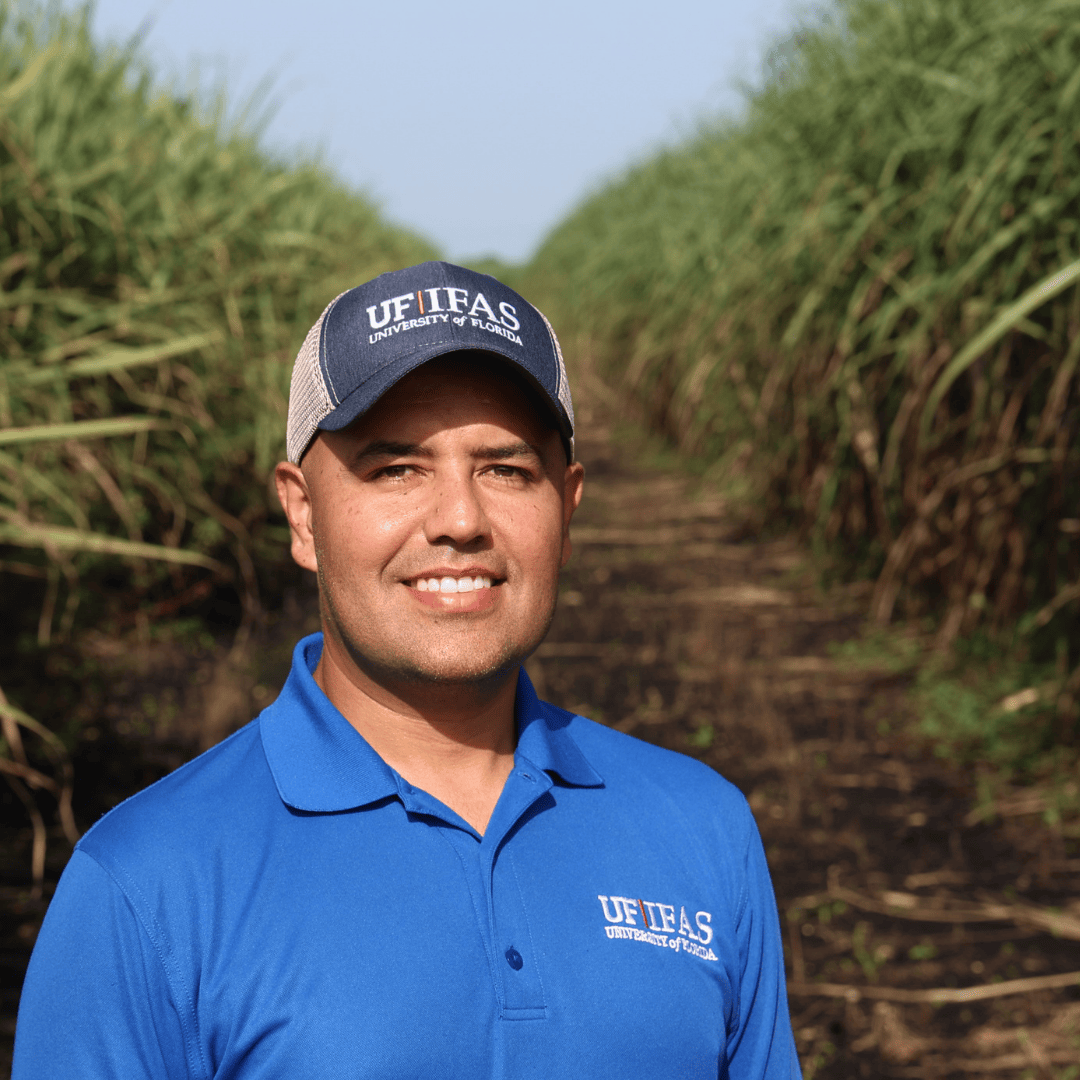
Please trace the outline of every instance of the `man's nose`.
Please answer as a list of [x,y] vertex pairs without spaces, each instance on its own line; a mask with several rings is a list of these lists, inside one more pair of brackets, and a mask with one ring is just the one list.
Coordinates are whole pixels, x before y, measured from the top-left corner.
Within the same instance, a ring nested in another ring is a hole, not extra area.
[[490,535],[490,525],[476,480],[470,471],[469,475],[457,474],[440,477],[435,486],[425,524],[426,539],[433,545],[451,544],[456,547],[468,546]]

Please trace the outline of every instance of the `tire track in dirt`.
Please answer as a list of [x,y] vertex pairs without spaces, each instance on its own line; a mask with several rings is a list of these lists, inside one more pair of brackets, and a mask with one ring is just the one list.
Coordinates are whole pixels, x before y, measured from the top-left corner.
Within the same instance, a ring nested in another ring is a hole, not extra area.
[[821,593],[805,554],[794,540],[755,541],[715,495],[696,493],[692,477],[641,465],[633,449],[613,442],[605,412],[585,401],[579,411],[579,454],[587,469],[586,497],[572,530],[575,552],[564,573],[559,610],[547,640],[527,666],[542,696],[650,741],[702,758],[742,788],[755,810],[770,859],[785,936],[793,1021],[807,1078],[1080,1077],[1080,956],[1080,860],[1069,855],[1059,834],[1039,824],[1039,799],[1021,795],[995,826],[972,812],[972,779],[892,735],[910,715],[902,675],[843,663],[829,648],[858,634],[867,590],[853,586]]

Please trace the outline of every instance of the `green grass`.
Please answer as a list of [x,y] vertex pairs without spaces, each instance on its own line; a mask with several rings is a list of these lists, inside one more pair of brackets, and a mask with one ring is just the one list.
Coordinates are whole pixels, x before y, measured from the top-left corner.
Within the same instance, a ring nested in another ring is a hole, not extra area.
[[586,201],[548,237],[529,270],[528,286],[548,306],[579,360],[635,399],[654,429],[743,488],[777,531],[799,527],[848,576],[877,577],[871,613],[882,625],[899,616],[933,622],[939,647],[978,633],[1021,644],[1030,657],[1055,660],[1064,639],[1070,666],[1080,660],[1080,587],[1080,396],[1080,0],[837,0],[831,18],[806,27],[785,49],[786,64],[749,102],[744,120],[715,123],[684,145],[654,157]]
[[45,581],[38,636],[42,645],[77,628],[81,605],[90,621],[181,592],[208,574],[232,578],[249,614],[258,608],[259,567],[281,561],[284,536],[268,486],[272,466],[283,454],[284,419],[292,360],[307,328],[335,293],[383,271],[431,256],[428,244],[383,222],[374,208],[313,164],[276,162],[261,151],[253,134],[227,128],[190,102],[158,85],[138,55],[96,47],[87,33],[87,15],[0,5],[0,545],[0,578],[17,572]]
[[[159,85],[137,54],[98,47],[89,37],[85,10],[73,14],[0,0],[0,592],[9,599],[5,674],[16,678],[31,656],[90,627],[103,631],[134,614],[148,638],[153,618],[177,618],[187,602],[229,582],[240,599],[242,636],[260,615],[260,583],[288,558],[287,533],[269,485],[273,464],[284,455],[285,414],[293,356],[323,306],[339,292],[384,271],[433,257],[429,244],[383,221],[375,209],[312,162],[274,160],[261,150],[253,133],[225,126],[205,109]],[[40,892],[45,853],[46,824],[31,789],[51,792],[71,840],[71,764],[57,735],[6,700],[0,690],[0,769],[34,823],[33,876]],[[39,607],[30,616],[36,646],[19,633],[28,596]],[[41,718],[60,731],[63,716]]]

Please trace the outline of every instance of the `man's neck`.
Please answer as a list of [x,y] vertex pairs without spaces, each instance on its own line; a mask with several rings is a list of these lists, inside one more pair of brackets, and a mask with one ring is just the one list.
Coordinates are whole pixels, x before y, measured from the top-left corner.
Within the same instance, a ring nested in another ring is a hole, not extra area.
[[499,680],[477,685],[415,685],[388,687],[369,678],[327,635],[314,679],[332,703],[390,767],[396,770],[407,782],[440,800],[482,834],[513,766],[516,737],[515,720],[516,671]]

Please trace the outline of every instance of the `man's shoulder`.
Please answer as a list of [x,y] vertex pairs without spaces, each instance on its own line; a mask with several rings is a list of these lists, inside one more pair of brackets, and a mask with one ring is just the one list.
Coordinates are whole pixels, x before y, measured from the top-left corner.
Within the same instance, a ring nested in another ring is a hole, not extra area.
[[277,797],[261,744],[259,720],[253,720],[234,734],[113,808],[94,824],[79,842],[78,849],[106,865],[118,858],[140,862],[167,860],[184,847],[198,849],[217,833],[257,815],[259,805]]
[[707,814],[730,823],[736,818],[750,824],[752,817],[746,799],[737,787],[704,762],[675,751],[661,747],[581,716],[572,716],[567,729],[583,753],[613,793],[625,795],[640,803],[648,801],[661,802],[674,809],[698,819]]

